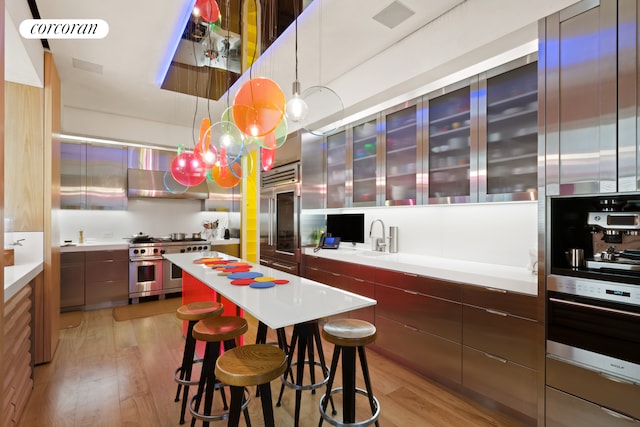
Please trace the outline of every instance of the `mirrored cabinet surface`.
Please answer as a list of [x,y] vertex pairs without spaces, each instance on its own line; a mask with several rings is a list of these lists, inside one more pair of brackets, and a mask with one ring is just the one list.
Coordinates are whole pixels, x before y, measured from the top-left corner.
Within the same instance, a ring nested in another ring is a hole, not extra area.
[[[484,182],[480,194],[486,197],[486,201],[529,200],[537,194],[537,119],[538,107],[537,84],[537,61],[486,78],[486,91],[479,91],[486,94],[486,109],[480,108],[481,111],[486,111],[486,133],[481,134],[480,163],[486,165],[486,188]],[[485,104],[483,98],[480,104]]]
[[470,86],[466,86],[442,95],[430,98],[428,102],[428,127],[429,131],[428,150],[428,165],[429,177],[428,192],[429,202],[460,202],[469,201],[470,196],[471,138],[471,115]]
[[327,144],[327,208],[341,208],[346,206],[346,172],[347,134],[345,129],[334,134],[327,136],[326,142]]
[[419,157],[417,150],[418,143],[417,105],[412,105],[386,115],[385,120],[386,184],[385,189],[385,204],[390,205],[408,204],[413,205],[418,202],[418,195],[416,181],[417,164]]

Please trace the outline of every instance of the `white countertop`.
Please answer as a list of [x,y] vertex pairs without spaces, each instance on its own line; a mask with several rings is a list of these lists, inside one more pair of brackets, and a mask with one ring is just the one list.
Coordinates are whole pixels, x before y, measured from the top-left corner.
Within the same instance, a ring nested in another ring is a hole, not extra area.
[[[255,289],[248,286],[240,286],[232,285],[230,279],[226,276],[220,276],[218,271],[201,264],[194,264],[193,261],[204,256],[217,256],[217,252],[201,253],[165,254],[164,257],[264,323],[274,329],[305,322],[369,306],[376,305],[376,300],[359,295],[253,263],[251,271],[260,272],[266,277],[289,280],[289,283],[280,285],[265,289]],[[218,255],[224,259],[238,259],[224,254]]]
[[[83,243],[71,242],[73,243],[61,243],[60,248],[61,253],[72,252],[100,251],[107,250],[112,250],[129,249],[129,242],[124,239],[122,242],[116,241],[91,241]],[[241,239],[233,238],[231,239],[217,239],[212,241],[206,242],[214,246],[232,244],[239,244]]]
[[530,270],[524,267],[514,267],[495,264],[490,264],[410,254],[380,252],[376,252],[358,249],[342,248],[336,250],[324,249],[314,253],[312,248],[304,248],[304,254],[331,259],[338,261],[349,262],[451,281],[474,285],[483,286],[532,295],[537,295],[537,274],[533,274]]
[[19,265],[9,266],[4,268],[4,301],[5,303],[39,274],[43,269],[44,263],[41,261],[34,261],[32,262],[26,262]]

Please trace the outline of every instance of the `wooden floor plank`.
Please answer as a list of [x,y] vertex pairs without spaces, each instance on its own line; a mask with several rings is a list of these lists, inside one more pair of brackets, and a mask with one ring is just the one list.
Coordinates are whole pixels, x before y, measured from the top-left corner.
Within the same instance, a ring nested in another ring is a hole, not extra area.
[[[155,426],[168,427],[179,426],[180,403],[174,402],[176,387],[173,377],[175,369],[181,361],[184,344],[180,321],[172,314],[164,314],[151,317],[117,322],[113,318],[110,310],[86,311],[79,327],[61,330],[59,345],[53,360],[47,364],[36,366],[34,373],[34,388],[18,427],[49,426],[57,427],[82,426]],[[373,351],[366,351],[375,394],[381,405],[380,425],[385,427],[428,426],[484,426],[511,427],[519,425],[510,419],[429,380]],[[308,391],[302,393],[300,427],[317,426],[319,420],[318,401],[324,390],[320,388],[315,395]],[[283,427],[292,426],[295,403],[295,390],[285,389],[281,407],[274,408],[276,425]],[[264,426],[261,411],[260,400],[254,397],[248,406],[253,426]],[[246,343],[255,343],[256,321],[248,317],[250,327],[244,338]],[[357,402],[358,420],[368,417],[368,404],[364,399]],[[281,383],[278,379],[271,384],[274,403],[277,399]],[[323,347],[328,363],[334,346],[324,343]],[[268,330],[268,341],[276,341],[275,331]],[[363,386],[359,368],[357,382]],[[335,402],[339,408],[342,402],[338,395]],[[187,411],[187,426],[191,418]],[[336,374],[339,380],[340,370]]]

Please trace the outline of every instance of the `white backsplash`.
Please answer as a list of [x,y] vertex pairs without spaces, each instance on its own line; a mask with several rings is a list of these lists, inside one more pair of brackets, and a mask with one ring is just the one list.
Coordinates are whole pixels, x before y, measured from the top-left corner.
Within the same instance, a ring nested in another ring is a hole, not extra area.
[[203,231],[202,222],[219,220],[219,231],[229,227],[230,217],[235,214],[224,212],[201,212],[201,202],[196,200],[172,199],[128,199],[128,211],[69,210],[61,210],[59,215],[60,223],[60,241],[71,240],[77,244],[80,230],[83,230],[85,242],[97,241],[106,242],[125,242],[124,239],[141,232],[156,237],[167,236],[171,233],[187,233],[188,237],[191,233]]
[[[44,254],[43,247],[43,232],[8,232],[4,234],[4,248],[14,248],[14,264],[17,265],[32,262],[42,262]],[[12,244],[19,241],[20,239],[19,245]]]
[[[341,212],[365,212],[365,243],[355,246],[370,251],[369,228],[373,220],[380,219],[384,222],[386,237],[390,226],[397,226],[399,230],[398,252],[412,254],[448,258],[526,268],[530,263],[529,253],[531,249],[537,247],[537,202],[512,202],[502,203],[383,207],[342,209]],[[374,237],[380,235],[380,228],[378,224],[374,228]],[[306,213],[321,213],[315,210]]]

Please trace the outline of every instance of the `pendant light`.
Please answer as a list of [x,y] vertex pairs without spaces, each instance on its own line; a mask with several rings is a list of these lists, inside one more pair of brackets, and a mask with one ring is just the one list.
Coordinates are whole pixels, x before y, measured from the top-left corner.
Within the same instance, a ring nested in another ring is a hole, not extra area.
[[293,122],[300,122],[305,119],[308,113],[308,108],[307,104],[301,96],[301,86],[298,77],[298,19],[299,15],[298,10],[298,1],[294,0],[294,9],[296,17],[294,22],[295,28],[295,80],[292,85],[292,97],[286,102],[285,113],[287,119]]

